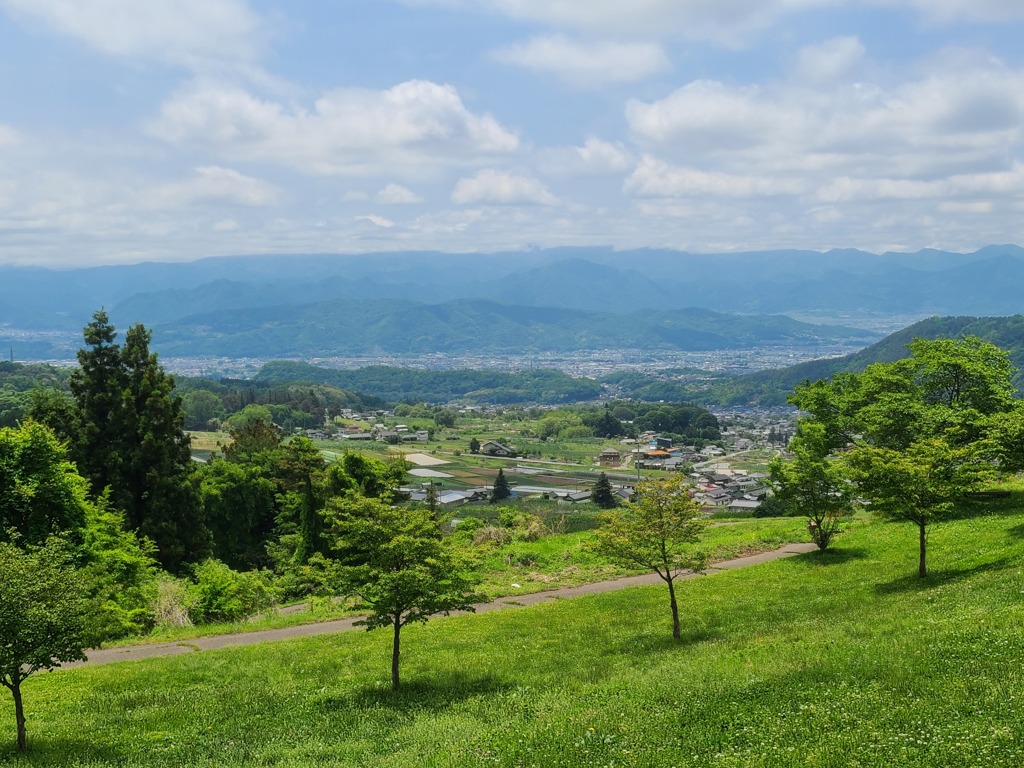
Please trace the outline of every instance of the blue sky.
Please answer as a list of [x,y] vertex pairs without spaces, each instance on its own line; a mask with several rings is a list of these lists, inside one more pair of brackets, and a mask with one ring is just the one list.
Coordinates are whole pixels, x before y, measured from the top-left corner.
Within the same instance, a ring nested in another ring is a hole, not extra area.
[[261,252],[490,251],[569,245],[652,246],[707,252],[785,248],[855,247],[876,252],[930,247],[968,251],[988,243],[1023,242],[1024,198],[1024,2],[1011,0],[290,0],[0,0],[0,263],[74,266]]

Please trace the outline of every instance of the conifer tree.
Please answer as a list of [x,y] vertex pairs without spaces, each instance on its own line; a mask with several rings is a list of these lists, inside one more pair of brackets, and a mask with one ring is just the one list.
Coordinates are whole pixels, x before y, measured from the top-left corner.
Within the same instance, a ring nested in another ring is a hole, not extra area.
[[495,481],[492,491],[491,498],[492,504],[511,497],[511,490],[504,474],[503,469],[499,468],[498,474]]
[[202,522],[197,479],[190,457],[190,440],[183,427],[184,419],[180,397],[174,393],[174,378],[165,372],[149,349],[151,333],[140,324],[128,329],[123,346],[116,343],[116,330],[103,310],[98,310],[84,330],[86,347],[78,352],[80,368],[71,377],[70,384],[76,403],[78,430],[72,441],[72,453],[82,474],[89,479],[93,496],[98,498],[108,487],[110,504],[124,511],[127,525],[156,543],[159,561],[167,568],[176,572],[185,563],[200,560],[209,554],[209,534]]
[[593,488],[591,499],[597,506],[603,509],[609,509],[618,505],[610,483],[605,473],[601,472]]

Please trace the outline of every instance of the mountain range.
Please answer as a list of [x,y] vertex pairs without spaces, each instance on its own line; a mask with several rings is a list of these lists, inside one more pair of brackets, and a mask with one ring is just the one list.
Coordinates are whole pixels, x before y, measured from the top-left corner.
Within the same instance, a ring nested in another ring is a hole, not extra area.
[[[105,307],[119,328],[140,321],[154,330],[153,348],[165,355],[292,356],[387,352],[558,351],[599,348],[710,349],[769,343],[851,341],[857,336],[839,326],[860,324],[865,316],[1010,315],[1024,311],[1024,248],[1003,244],[964,254],[932,250],[877,255],[855,250],[751,252],[713,255],[649,249],[568,248],[493,254],[414,252],[362,255],[301,254],[224,257],[181,263],[150,263],[65,270],[0,266],[0,348],[16,347],[18,357],[49,357],[78,348],[79,332],[95,309]],[[770,315],[829,318],[833,325],[816,331]],[[878,337],[861,333],[864,344]]]

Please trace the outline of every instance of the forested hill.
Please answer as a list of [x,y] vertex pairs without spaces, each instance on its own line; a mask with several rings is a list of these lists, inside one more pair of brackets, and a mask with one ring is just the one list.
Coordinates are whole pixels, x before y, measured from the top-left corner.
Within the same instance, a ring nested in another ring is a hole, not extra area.
[[275,361],[265,365],[255,378],[259,382],[279,384],[300,382],[322,384],[368,393],[391,402],[444,403],[460,400],[484,404],[540,403],[553,404],[582,402],[597,399],[602,391],[601,385],[591,379],[575,378],[557,370],[534,370],[515,373],[496,371],[479,371],[463,370],[433,371],[384,366],[374,366],[349,370],[328,369],[303,363]]
[[506,305],[488,301],[466,299],[437,304],[385,301],[333,301],[314,304],[229,311],[193,317],[155,328],[154,339],[162,355],[182,356],[281,357],[409,353],[527,354],[548,351],[559,352],[606,348],[707,350],[772,345],[869,341],[878,337],[863,330],[803,323],[784,316],[740,316],[695,309],[620,315],[595,311]]
[[1019,392],[1024,393],[1024,314],[1007,317],[934,317],[923,320],[895,333],[860,351],[843,357],[810,361],[781,369],[767,370],[717,382],[698,399],[724,405],[749,404],[775,405],[784,403],[795,385],[806,380],[826,379],[838,373],[859,372],[873,363],[894,361],[908,356],[907,344],[915,338],[933,339],[975,336],[997,345],[1009,353],[1010,359],[1017,369],[1013,381]]

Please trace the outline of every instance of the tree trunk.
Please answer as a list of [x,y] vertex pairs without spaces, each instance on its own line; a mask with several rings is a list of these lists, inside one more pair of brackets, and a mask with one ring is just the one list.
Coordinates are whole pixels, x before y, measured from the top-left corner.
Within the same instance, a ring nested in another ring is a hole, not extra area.
[[919,528],[919,577],[924,579],[927,575],[926,554],[927,545],[926,528],[926,522],[922,520],[918,522]]
[[673,638],[677,640],[681,638],[680,624],[678,608],[674,587],[673,579],[671,577],[666,580],[668,584],[673,622]]
[[397,690],[400,684],[399,673],[400,649],[400,639],[401,623],[400,618],[396,618],[394,622],[393,650],[392,657],[392,690]]
[[15,679],[10,688],[14,699],[17,729],[17,748],[20,753],[25,753],[27,749],[26,723],[20,687],[20,680]]

